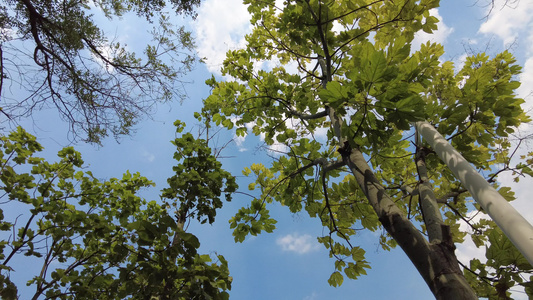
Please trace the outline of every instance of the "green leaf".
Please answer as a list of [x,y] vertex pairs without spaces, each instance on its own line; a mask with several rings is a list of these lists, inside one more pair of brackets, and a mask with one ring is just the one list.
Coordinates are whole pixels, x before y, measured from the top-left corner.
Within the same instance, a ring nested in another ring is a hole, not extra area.
[[351,251],[352,259],[356,262],[364,260],[365,256],[365,250],[359,247],[353,247]]
[[[373,49],[368,51],[372,52],[368,60],[362,63],[362,67],[361,72],[358,78],[369,83],[375,83],[381,81],[382,78],[386,71],[387,65],[387,61],[383,52],[381,51],[376,51]],[[371,47],[369,43],[368,45],[367,47]]]
[[348,97],[347,91],[340,83],[336,81],[332,81],[327,84],[327,88],[320,90],[319,94],[323,101],[327,103],[333,107],[337,107],[341,105]]
[[498,191],[502,197],[508,201],[512,201],[516,199],[514,195],[515,194],[511,189],[510,187],[501,187]]
[[334,286],[332,287],[337,287],[343,284],[343,279],[344,279],[341,273],[337,271],[337,272],[332,273],[329,279],[328,280],[329,285]]

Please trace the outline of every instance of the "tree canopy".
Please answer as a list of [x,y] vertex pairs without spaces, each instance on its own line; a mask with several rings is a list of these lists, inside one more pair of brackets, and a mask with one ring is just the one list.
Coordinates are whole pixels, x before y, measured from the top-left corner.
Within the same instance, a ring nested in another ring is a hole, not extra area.
[[[275,201],[294,213],[306,212],[326,229],[317,239],[335,260],[328,283],[339,287],[345,278],[358,279],[372,266],[357,238],[362,230],[377,232],[377,242],[385,251],[400,246],[437,299],[508,299],[512,287],[520,284],[531,298],[533,294],[532,267],[491,220],[469,218],[471,211],[483,211],[416,129],[423,120],[436,128],[509,201],[514,200],[513,190],[498,185],[498,175],[510,171],[516,180],[533,174],[533,152],[517,159],[516,128],[530,120],[521,107],[524,101],[515,95],[521,68],[508,50],[492,56],[482,53],[471,55],[460,67],[445,59],[443,46],[436,43],[413,44],[416,33],[434,33],[439,23],[432,10],[439,6],[439,0],[318,0],[258,1],[246,0],[253,27],[244,49],[228,51],[222,70],[229,80],[208,79],[211,94],[195,117],[207,127],[204,139],[183,131],[186,125],[177,120],[173,173],[157,200],[141,198],[141,190],[154,184],[140,174],[127,172],[121,178],[101,179],[88,170],[79,153],[69,146],[59,151],[56,163],[37,156],[44,148],[22,128],[0,135],[0,297],[16,300],[21,285],[10,279],[20,255],[40,268],[27,282],[35,291],[32,298],[89,299],[228,299],[232,281],[224,256],[199,254],[200,240],[185,227],[189,220],[212,224],[224,200],[230,201],[237,188],[236,175],[225,171],[211,147],[209,129],[218,125],[235,131],[237,136],[260,135],[266,144],[277,148],[268,164],[256,162],[242,172],[254,180],[248,187],[256,197],[229,221],[236,243],[251,235],[274,231],[277,223],[268,210]],[[184,28],[173,28],[166,7],[193,17],[198,0],[184,1],[65,1],[9,0],[1,7],[0,78],[1,113],[9,119],[31,114],[33,110],[48,106],[56,107],[77,135],[81,130],[87,141],[98,143],[104,136],[127,134],[139,116],[155,102],[182,95],[177,78],[191,68],[193,43]],[[95,10],[109,18],[133,14],[155,24],[154,44],[148,45],[142,58],[107,36],[93,19]],[[458,261],[454,246],[468,238],[486,249],[486,260]],[[27,98],[5,96],[7,85],[28,88]],[[20,206],[26,213],[18,217],[5,212]],[[475,234],[466,233],[460,224],[466,224]]]
[[[222,72],[234,80],[218,81],[213,78],[207,81],[214,91],[205,101],[202,116],[229,129],[235,128],[237,136],[247,136],[249,126],[253,134],[263,136],[267,145],[283,145],[286,151],[275,158],[270,165],[252,164],[243,174],[257,178],[248,188],[259,190],[259,195],[247,207],[243,207],[231,221],[236,241],[243,241],[246,235],[272,231],[276,221],[269,215],[268,206],[275,200],[294,212],[306,211],[310,217],[319,219],[329,234],[317,238],[336,259],[335,270],[328,281],[334,286],[342,284],[344,276],[355,279],[364,274],[371,264],[365,259],[365,250],[357,245],[357,232],[362,228],[372,231],[384,228],[378,243],[387,250],[400,245],[438,299],[507,298],[512,285],[523,285],[531,296],[531,278],[525,277],[533,268],[491,221],[483,220],[476,223],[467,218],[467,213],[474,208],[481,210],[446,166],[416,132],[414,123],[427,120],[475,167],[490,174],[487,178],[508,201],[514,200],[513,191],[496,183],[497,176],[505,171],[513,171],[515,176],[531,175],[531,153],[517,164],[511,164],[511,158],[515,153],[511,135],[518,126],[530,121],[520,106],[525,101],[513,94],[520,84],[516,79],[521,68],[507,50],[491,58],[483,52],[469,57],[461,68],[443,59],[444,49],[440,44],[427,42],[414,52],[411,42],[417,32],[433,33],[439,20],[430,13],[440,2],[435,0],[370,1],[360,0],[333,1],[295,0],[276,5],[276,1],[246,1],[254,30],[246,38],[246,49],[228,51]],[[454,253],[455,243],[463,242],[467,234],[459,229],[462,220],[474,229],[473,239],[478,247],[487,246],[487,261],[458,262]],[[258,69],[267,60],[272,67]]]
[[[200,243],[195,235],[186,231],[184,224],[191,218],[213,222],[218,208],[222,207],[221,195],[228,201],[237,187],[234,178],[223,169],[204,139],[196,139],[188,132],[175,139],[172,143],[177,147],[175,173],[168,181],[169,187],[163,190],[162,197],[165,201],[145,200],[138,195],[140,190],[153,185],[151,181],[137,173],[125,173],[121,179],[114,178],[102,181],[85,168],[81,155],[70,146],[58,152],[59,162],[49,162],[35,155],[44,148],[34,138],[20,127],[9,135],[0,137],[0,185],[3,207],[0,211],[0,298],[5,299],[18,299],[19,287],[10,278],[11,272],[21,271],[31,264],[14,265],[15,257],[24,255],[26,261],[35,263],[39,270],[26,279],[29,287],[35,289],[31,299],[180,299],[227,299],[232,280],[229,276],[228,264],[222,255],[216,255],[214,263],[211,256],[197,253]],[[22,207],[28,212],[18,216],[4,214],[5,204],[11,212],[14,206]],[[183,130],[184,124],[178,123],[178,133]]]
[[[128,134],[141,115],[147,113],[155,103],[183,98],[185,94],[180,77],[190,70],[196,58],[193,51],[194,45],[189,32],[173,23],[166,8],[171,5],[176,13],[195,16],[194,9],[201,0],[141,1],[126,0],[120,1],[57,0],[53,1],[19,0],[9,0],[0,5],[0,25],[2,29],[0,41],[0,110],[5,118],[14,119],[18,117],[31,115],[34,110],[49,107],[56,108],[60,116],[70,124],[70,130],[74,137],[81,137],[87,141],[99,143],[102,138],[109,135],[118,136]],[[119,18],[129,13],[133,13],[155,25],[151,33],[152,41],[147,45],[142,55],[137,54],[101,28],[94,20],[94,14],[104,15],[109,19]]]

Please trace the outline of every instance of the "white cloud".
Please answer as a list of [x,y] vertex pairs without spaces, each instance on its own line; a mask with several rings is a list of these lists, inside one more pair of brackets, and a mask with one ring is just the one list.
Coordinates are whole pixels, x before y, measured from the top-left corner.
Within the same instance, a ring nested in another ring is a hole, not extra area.
[[[252,130],[255,125],[255,122],[250,122],[245,124],[246,129],[247,127],[247,132],[245,136],[237,136],[235,132],[233,139],[237,147],[239,152],[243,152],[248,150],[248,149],[244,147],[244,143],[248,134],[248,132]],[[231,118],[231,121],[235,124],[240,118],[235,116]]]
[[313,291],[311,294],[312,295],[309,295],[303,298],[303,300],[314,300],[319,299],[319,297],[317,293]]
[[110,45],[106,43],[105,45],[98,47],[98,49],[102,55],[104,57],[101,57],[97,55],[93,52],[91,52],[91,56],[93,57],[94,61],[104,68],[110,73],[114,72],[114,67],[106,62],[105,60],[112,61],[114,54],[114,50]]
[[[456,255],[459,261],[467,265],[468,265],[470,260],[474,258],[478,258],[482,262],[486,262],[485,253],[485,247],[477,247],[469,236],[467,236],[462,244],[457,244]],[[477,223],[481,219],[490,219],[490,217],[483,213],[478,213],[478,211],[472,211],[466,215],[466,219],[472,218],[470,222],[473,224]],[[472,234],[473,232],[472,228],[464,221],[460,221],[460,230]]]
[[248,149],[243,146],[243,145],[245,141],[246,136],[240,136],[234,135],[233,141],[234,141],[237,147],[239,152],[244,152],[248,150]]
[[333,21],[333,25],[332,30],[334,33],[338,35],[340,33],[345,30],[345,27],[340,23],[337,21]]
[[461,70],[463,67],[466,61],[466,58],[469,56],[465,53],[463,54],[453,61],[456,70]]
[[420,45],[425,43],[428,41],[438,43],[444,43],[448,36],[453,32],[453,28],[448,27],[443,21],[443,19],[440,15],[437,9],[430,9],[430,15],[436,17],[439,21],[438,25],[438,29],[431,34],[421,31],[417,32],[412,43],[412,51],[416,51],[420,49]]
[[310,135],[306,135],[307,138],[311,138],[313,137],[318,140],[320,141],[324,141],[324,143],[327,139],[327,133],[329,130],[329,128],[327,127],[320,127],[314,131],[312,136]]
[[143,150],[142,152],[142,156],[146,161],[151,163],[152,162],[155,160],[155,155],[152,153],[146,150]]
[[224,1],[212,0],[206,0],[198,10],[198,16],[194,24],[195,26],[196,39],[198,46],[199,56],[207,58],[206,64],[210,72],[216,73],[220,74],[220,69],[224,60],[228,50],[243,48],[245,44],[244,36],[251,31],[250,16],[245,5],[239,0],[228,0]]
[[314,238],[307,234],[303,235],[293,234],[289,234],[284,236],[277,239],[276,244],[280,246],[283,251],[294,252],[298,254],[303,254],[319,250],[319,245]]
[[522,31],[529,31],[529,47],[531,47],[531,41],[533,38],[533,1],[520,1],[515,5],[505,5],[509,0],[495,0],[493,9],[489,6],[487,6],[485,13],[489,15],[488,19],[480,26],[479,32],[481,33],[498,36],[503,42],[506,45],[513,43],[519,36]]
[[[275,0],[275,7],[281,9],[283,9],[285,7],[284,0]],[[276,16],[280,14],[281,12],[281,10],[277,10],[276,15]]]
[[[280,143],[276,141],[276,137],[278,134],[276,133],[274,137],[274,142],[272,145],[268,145],[268,151],[271,155],[280,156],[284,154],[285,153],[287,153],[289,148],[284,144]],[[265,140],[266,134],[262,132],[261,134],[260,132],[260,140],[263,141]]]
[[523,69],[523,73],[520,74],[520,78],[521,86],[517,90],[518,96],[526,100],[526,104],[523,104],[523,109],[531,116],[533,116],[533,84],[533,56],[527,59],[524,65]]

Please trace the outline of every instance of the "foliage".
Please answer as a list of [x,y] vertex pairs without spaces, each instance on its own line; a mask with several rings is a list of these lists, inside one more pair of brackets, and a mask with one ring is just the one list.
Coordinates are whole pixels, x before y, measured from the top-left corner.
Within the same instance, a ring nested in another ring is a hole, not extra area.
[[[102,138],[110,134],[116,136],[128,134],[141,115],[148,112],[154,103],[184,97],[180,76],[189,71],[196,60],[192,51],[194,46],[189,32],[173,24],[165,8],[171,5],[177,13],[195,16],[194,9],[201,0],[143,1],[126,0],[120,1],[57,0],[51,1],[29,0],[7,0],[0,7],[0,91],[1,99],[0,110],[6,118],[15,119],[20,116],[28,116],[36,109],[52,107],[58,110],[60,116],[68,122],[74,137],[80,136],[90,142],[99,143]],[[151,34],[153,38],[140,57],[104,31],[94,19],[94,14],[104,15],[111,20],[119,18],[131,12],[151,23],[157,22]],[[27,89],[27,97],[21,101],[21,89]]]
[[[238,188],[234,177],[228,172],[222,169],[222,164],[217,160],[208,144],[209,137],[206,139],[195,139],[191,133],[185,133],[180,138],[176,138],[172,143],[177,147],[178,151],[174,154],[174,158],[181,163],[172,168],[177,174],[168,179],[169,187],[162,191],[162,198],[171,201],[167,206],[179,207],[179,214],[182,214],[181,218],[196,217],[202,224],[208,222],[213,224],[216,214],[216,209],[221,208],[223,204],[220,198],[221,192],[225,193],[225,201],[231,201],[231,194]],[[176,121],[177,131],[179,134],[185,128],[185,124],[180,121]]]
[[[515,284],[519,284],[525,287],[526,294],[531,298],[533,282],[531,275],[527,276],[524,271],[531,273],[532,267],[522,255],[512,244],[509,240],[497,226],[490,221],[483,221],[487,227],[482,236],[487,239],[487,248],[486,255],[487,261],[484,265],[479,259],[475,258],[470,261],[469,271],[464,274],[475,289],[479,296],[491,299],[509,299],[510,295],[509,291]],[[479,276],[474,275],[479,273]]]
[[[246,136],[250,126],[254,135],[263,135],[266,145],[282,144],[287,150],[269,165],[254,164],[243,173],[256,179],[249,189],[259,189],[261,194],[231,220],[236,241],[243,241],[246,235],[273,231],[275,222],[268,214],[268,204],[276,200],[292,212],[307,211],[310,217],[317,217],[330,233],[318,238],[336,259],[335,270],[328,282],[334,286],[341,285],[344,275],[353,279],[365,274],[370,265],[365,259],[365,251],[356,245],[358,227],[373,231],[385,229],[378,241],[386,251],[399,244],[415,265],[438,299],[475,298],[462,275],[454,253],[454,243],[462,243],[467,233],[460,230],[459,225],[462,219],[475,229],[479,247],[487,244],[487,264],[474,259],[464,271],[470,284],[478,295],[492,297],[504,296],[514,284],[522,284],[531,294],[530,281],[521,279],[520,274],[531,272],[532,268],[510,244],[499,240],[494,223],[483,227],[467,219],[467,214],[473,207],[468,193],[429,147],[418,139],[413,124],[424,119],[430,122],[478,169],[493,172],[488,179],[495,185],[497,174],[512,169],[517,176],[530,173],[531,160],[524,159],[519,165],[511,165],[513,130],[529,119],[520,106],[524,101],[515,96],[514,91],[521,84],[515,80],[521,69],[508,51],[491,58],[483,53],[468,58],[462,68],[457,69],[452,62],[443,61],[444,48],[440,45],[428,42],[414,52],[410,44],[418,30],[430,33],[437,29],[438,19],[429,10],[438,6],[439,1],[431,0],[374,1],[356,0],[337,1],[295,0],[276,7],[275,1],[246,1],[254,29],[246,38],[246,49],[228,51],[222,72],[236,80],[219,82],[214,77],[206,82],[214,89],[204,103],[203,117],[229,129],[236,127],[236,135]],[[509,200],[513,200],[513,192],[501,187],[500,192]]]
[[[178,202],[175,210],[157,201],[148,201],[138,196],[140,190],[154,184],[139,174],[125,173],[121,179],[98,180],[90,171],[84,171],[82,156],[71,147],[64,148],[58,152],[59,161],[54,164],[34,155],[43,149],[36,139],[19,127],[8,136],[1,137],[1,171],[2,207],[0,211],[0,229],[3,233],[0,243],[0,296],[4,299],[17,299],[18,287],[11,279],[11,272],[21,272],[21,266],[35,265],[40,268],[26,284],[36,289],[33,298],[78,299],[227,299],[231,283],[226,260],[220,254],[213,263],[210,256],[198,254],[199,241],[195,235],[185,231],[177,214],[184,206]],[[215,209],[221,206],[219,198],[222,192],[230,194],[237,187],[215,161],[204,139],[191,140],[190,135],[175,139],[177,165],[174,169],[179,170],[192,161],[201,169],[210,171],[209,191],[197,203],[187,202],[187,209],[191,211],[197,210],[197,216],[214,219]],[[175,193],[171,196],[165,191],[166,202],[176,203],[185,191],[173,186],[172,182],[186,182],[188,187],[201,191],[206,187],[182,173],[178,172],[170,181]],[[15,258],[22,255],[26,256],[24,265],[14,265]],[[8,213],[16,209],[24,209],[25,213],[17,217]],[[195,147],[182,149],[181,146],[190,142]],[[201,160],[194,160],[195,156],[205,158],[205,162]],[[27,220],[25,224],[19,224],[23,218]]]

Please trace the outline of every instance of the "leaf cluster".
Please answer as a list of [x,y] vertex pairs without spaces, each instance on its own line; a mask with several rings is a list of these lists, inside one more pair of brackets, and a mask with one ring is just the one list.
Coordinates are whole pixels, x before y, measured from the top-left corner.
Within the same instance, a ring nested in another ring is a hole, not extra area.
[[[226,260],[219,254],[213,263],[211,256],[198,254],[199,240],[195,235],[185,231],[166,206],[156,201],[147,201],[139,196],[140,190],[152,186],[152,182],[138,174],[125,173],[121,179],[98,180],[90,171],[82,171],[85,167],[80,154],[70,147],[65,148],[58,152],[59,161],[52,163],[34,155],[43,149],[32,136],[20,127],[9,135],[0,138],[0,173],[2,206],[0,210],[0,229],[2,233],[0,244],[0,296],[4,299],[18,299],[18,285],[10,279],[11,272],[20,271],[20,266],[13,266],[13,257],[24,255],[26,260],[41,269],[29,278],[28,285],[35,288],[34,299],[42,297],[60,299],[145,299],[154,297],[158,299],[228,299],[227,290],[232,287]],[[23,207],[27,212],[16,218],[8,217],[3,213],[11,211],[17,207]],[[199,203],[199,211],[203,213],[207,203]]]
[[[520,68],[509,51],[491,58],[485,54],[471,55],[461,69],[456,69],[452,62],[442,62],[443,46],[433,43],[424,43],[417,52],[410,50],[414,35],[417,31],[434,32],[438,20],[428,11],[438,6],[438,1],[328,1],[310,0],[306,1],[285,1],[281,8],[272,1],[246,1],[254,29],[246,38],[246,49],[229,51],[221,71],[235,79],[227,81],[207,80],[213,91],[204,102],[203,116],[211,116],[214,123],[236,131],[239,136],[246,136],[249,132],[262,137],[267,145],[282,144],[288,150],[274,157],[270,166],[254,164],[243,173],[256,178],[249,188],[261,194],[248,207],[241,209],[231,222],[236,241],[242,241],[248,233],[255,235],[263,230],[270,232],[275,222],[268,214],[268,204],[275,200],[294,212],[307,211],[310,217],[319,219],[329,234],[318,239],[336,259],[335,270],[329,281],[334,286],[342,284],[342,271],[350,278],[357,278],[369,267],[360,248],[355,245],[358,230],[367,229],[373,231],[383,228],[380,217],[392,211],[406,219],[421,232],[428,235],[428,217],[438,217],[450,232],[453,242],[462,243],[467,233],[460,230],[460,221],[479,229],[475,233],[491,244],[499,241],[489,239],[496,227],[478,228],[465,216],[475,207],[469,194],[427,144],[418,141],[412,124],[427,119],[468,160],[480,170],[491,172],[488,179],[509,202],[514,199],[512,190],[495,184],[497,175],[510,170],[517,176],[529,174],[531,161],[524,158],[520,163],[512,165],[510,160],[516,151],[511,142],[515,128],[530,120],[520,106],[524,101],[515,95]],[[348,163],[353,149],[362,153],[359,166],[368,163],[373,168],[364,174],[365,185],[380,186],[378,201],[372,202],[354,175],[359,170]],[[425,214],[421,206],[420,188],[428,182],[436,210]],[[522,264],[514,269],[514,279],[506,282],[504,295],[512,284],[530,284],[515,278],[529,272],[530,268]],[[387,251],[400,242],[384,232],[378,240]],[[480,276],[479,270],[502,269],[490,260],[472,269],[471,275]],[[415,161],[423,155],[425,170],[423,176]],[[391,202],[384,207],[381,202],[384,193]],[[264,61],[275,67],[257,69]],[[498,284],[490,282],[491,290]]]
[[[169,187],[162,191],[162,197],[166,202],[167,206],[172,206],[177,207],[179,203],[179,214],[187,214],[191,217],[195,216],[201,223],[209,222],[209,225],[213,223],[215,219],[217,209],[221,208],[223,204],[220,198],[223,193],[226,201],[231,201],[233,192],[238,188],[234,176],[222,168],[222,164],[217,160],[208,144],[208,140],[204,139],[194,138],[192,134],[188,132],[175,139],[172,143],[178,149],[173,158],[180,163],[173,167],[175,174],[167,180]],[[184,129],[185,124],[179,121],[175,122],[178,134]]]

